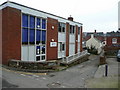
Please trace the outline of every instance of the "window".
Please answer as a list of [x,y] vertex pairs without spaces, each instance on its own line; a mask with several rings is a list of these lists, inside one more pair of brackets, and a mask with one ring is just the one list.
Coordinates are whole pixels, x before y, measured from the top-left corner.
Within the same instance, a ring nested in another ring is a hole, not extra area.
[[70,25],[70,33],[72,33],[72,25]]
[[42,29],[46,29],[46,20],[44,19],[42,19]]
[[22,16],[22,27],[28,27],[28,15],[24,14]]
[[35,17],[34,16],[30,16],[30,28],[35,28]]
[[60,51],[65,51],[65,44],[63,42],[59,42],[60,44]]
[[41,43],[41,30],[36,30],[36,44],[37,44]]
[[[36,42],[36,44],[41,44],[39,43],[45,44],[46,38],[46,30],[45,32],[46,26],[46,19],[44,19],[37,17],[25,14],[22,14],[22,43],[25,44],[35,44],[35,40]],[[35,27],[35,23],[36,21],[36,25]],[[36,35],[35,37],[35,33],[36,31]],[[42,29],[41,27],[42,24]],[[35,39],[36,36],[36,41]],[[42,30],[43,29],[45,30]]]
[[41,27],[41,19],[39,18],[37,18],[36,27],[38,29],[42,28]]
[[22,30],[22,44],[28,44],[28,29],[24,28]]
[[36,61],[40,61],[40,56],[37,56],[36,59]]
[[116,44],[117,42],[117,38],[113,38],[112,40],[112,44]]
[[45,55],[43,55],[41,59],[41,60],[45,60]]
[[37,46],[36,49],[36,55],[39,55],[41,50],[40,46]]
[[42,46],[42,54],[45,54],[45,46]]
[[78,27],[78,34],[80,34],[80,27]]
[[58,27],[59,25],[58,30],[60,32],[65,32],[65,27],[67,26],[63,23],[58,22],[60,23],[59,24]]
[[62,44],[62,51],[66,50],[65,49],[65,44]]
[[75,26],[73,26],[73,31],[72,29],[74,35],[75,31]]
[[62,24],[62,32],[65,32],[65,24]]
[[43,30],[42,33],[42,44],[45,44],[46,38],[46,31]]
[[[44,18],[45,19],[38,17],[34,16],[25,14],[22,14],[22,44],[24,45],[28,45],[28,47],[31,46],[31,47],[35,47],[36,50],[32,52],[35,53],[36,57],[36,59],[35,57],[36,61],[45,60],[46,48],[46,44],[45,46],[46,42],[46,19]],[[28,56],[25,57],[30,58],[30,55],[29,55],[31,48],[28,48],[28,51],[25,52]],[[34,55],[33,56],[34,58]]]
[[35,44],[35,30],[34,29],[30,29],[29,32],[29,43],[31,44]]
[[70,34],[74,34],[75,32],[75,26],[70,25]]
[[59,23],[58,31],[61,32],[61,23]]

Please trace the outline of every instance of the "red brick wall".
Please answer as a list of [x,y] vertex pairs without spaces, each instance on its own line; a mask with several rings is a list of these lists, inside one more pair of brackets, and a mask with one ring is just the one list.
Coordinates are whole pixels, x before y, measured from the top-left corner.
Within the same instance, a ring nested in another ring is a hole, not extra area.
[[75,40],[75,55],[78,51],[78,26],[76,24],[75,28],[76,27]]
[[110,36],[112,37],[106,37],[106,44],[107,46],[111,46],[112,44],[112,40],[113,38],[117,38],[117,43],[116,44],[120,45],[120,37],[114,37]]
[[0,10],[0,64],[2,64],[2,10]]
[[82,25],[80,28],[81,29],[80,32],[80,52],[84,51],[83,50],[82,45],[82,39],[83,33],[82,35],[83,29]]
[[2,56],[3,64],[7,64],[10,59],[15,59],[20,60],[21,58],[21,11],[13,8],[7,7],[3,9],[2,12],[2,17],[3,21],[2,19],[3,24],[2,33],[2,50],[3,48],[2,52]]
[[[46,56],[47,60],[53,60],[58,58],[58,21],[54,19],[48,17],[47,20],[48,20],[47,23],[47,47]],[[56,41],[57,43],[57,47],[50,47],[50,41],[51,43],[53,38],[55,43]],[[52,26],[54,26],[54,29],[52,29]]]
[[69,23],[66,23],[66,56],[69,56]]

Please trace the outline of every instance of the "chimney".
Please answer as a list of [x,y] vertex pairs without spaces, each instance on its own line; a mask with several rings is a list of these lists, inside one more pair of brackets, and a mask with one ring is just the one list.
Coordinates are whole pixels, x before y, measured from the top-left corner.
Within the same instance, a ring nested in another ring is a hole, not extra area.
[[96,30],[93,32],[96,33]]
[[71,17],[71,14],[69,18],[68,16],[68,20],[73,21],[73,17]]

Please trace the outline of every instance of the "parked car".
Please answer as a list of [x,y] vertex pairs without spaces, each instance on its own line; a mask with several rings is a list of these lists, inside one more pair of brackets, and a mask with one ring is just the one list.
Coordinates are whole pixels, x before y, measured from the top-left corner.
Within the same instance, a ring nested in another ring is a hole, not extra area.
[[120,63],[120,50],[118,50],[117,57],[117,61],[119,61]]

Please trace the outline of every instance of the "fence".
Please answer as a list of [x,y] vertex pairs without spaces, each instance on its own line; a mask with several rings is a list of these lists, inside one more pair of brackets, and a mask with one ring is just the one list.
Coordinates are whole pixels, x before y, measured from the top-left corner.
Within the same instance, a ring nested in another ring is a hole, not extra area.
[[67,63],[71,62],[89,53],[88,52],[86,49],[85,51],[81,52],[78,53],[71,56],[66,57],[62,58],[62,62]]

